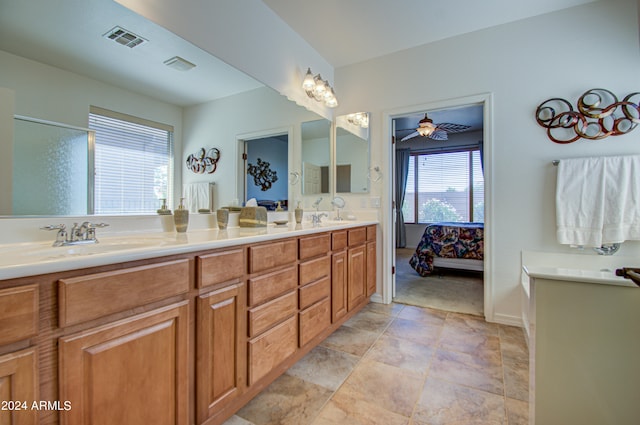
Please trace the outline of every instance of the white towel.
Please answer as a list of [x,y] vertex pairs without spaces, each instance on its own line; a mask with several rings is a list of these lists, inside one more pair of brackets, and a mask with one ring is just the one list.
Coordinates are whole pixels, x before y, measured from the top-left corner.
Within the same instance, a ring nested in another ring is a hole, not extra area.
[[199,209],[208,209],[213,211],[213,202],[212,187],[213,183],[207,182],[202,182],[198,183],[191,183],[183,184],[183,190],[184,204],[190,213],[197,213]]
[[597,247],[607,244],[624,242],[626,240],[640,240],[640,155],[625,156],[564,159],[559,162],[556,195],[557,238],[559,243],[564,244]]

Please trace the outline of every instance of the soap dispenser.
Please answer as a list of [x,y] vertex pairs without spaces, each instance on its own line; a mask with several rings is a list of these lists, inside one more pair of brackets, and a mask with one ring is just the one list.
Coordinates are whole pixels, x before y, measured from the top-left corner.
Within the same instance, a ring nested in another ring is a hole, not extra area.
[[175,209],[174,214],[174,219],[176,230],[177,232],[182,233],[186,232],[189,220],[189,210],[185,208],[184,203],[183,205],[184,198],[181,198],[179,206]]
[[294,211],[295,216],[295,220],[297,224],[301,224],[302,222],[303,214],[303,210],[300,206],[300,201],[299,203],[298,201],[297,206]]
[[162,198],[162,204],[161,208],[157,210],[157,213],[160,215],[170,215],[172,214],[171,210],[167,208],[166,198]]

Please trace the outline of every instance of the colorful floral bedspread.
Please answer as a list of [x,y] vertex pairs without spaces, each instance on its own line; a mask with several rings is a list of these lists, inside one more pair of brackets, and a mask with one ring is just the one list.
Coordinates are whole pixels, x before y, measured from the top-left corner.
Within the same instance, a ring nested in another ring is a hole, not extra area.
[[484,250],[484,223],[438,223],[427,226],[425,230],[422,238],[414,254],[409,261],[410,265],[422,276],[427,276],[433,272],[433,257],[456,258],[483,260]]

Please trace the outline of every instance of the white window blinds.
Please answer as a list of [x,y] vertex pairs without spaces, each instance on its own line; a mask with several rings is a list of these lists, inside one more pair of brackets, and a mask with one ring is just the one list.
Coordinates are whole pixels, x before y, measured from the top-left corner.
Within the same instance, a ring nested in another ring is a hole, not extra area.
[[99,108],[91,107],[89,118],[89,128],[95,131],[95,171],[94,192],[95,214],[153,214],[161,205],[160,199],[167,198],[167,205],[173,205],[172,195],[173,167],[173,127]]
[[471,221],[484,222],[484,183],[479,150],[467,150],[453,152],[421,154],[412,155],[410,160],[405,199],[402,210],[406,223],[461,222]]

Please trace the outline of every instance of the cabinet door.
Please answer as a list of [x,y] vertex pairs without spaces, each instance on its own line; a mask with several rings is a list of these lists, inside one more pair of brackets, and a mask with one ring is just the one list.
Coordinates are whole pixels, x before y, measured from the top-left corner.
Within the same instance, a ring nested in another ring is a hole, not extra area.
[[347,285],[348,281],[347,266],[347,251],[343,251],[332,254],[332,283],[331,294],[332,306],[331,311],[332,323],[336,321],[347,313]]
[[245,284],[238,283],[204,295],[198,298],[198,315],[196,380],[197,388],[197,411],[198,423],[202,423],[219,409],[231,400],[241,394],[245,386],[246,356],[243,352],[245,344],[241,338],[243,335],[245,311]]
[[59,339],[60,400],[70,400],[72,408],[59,414],[62,425],[164,424],[188,424],[188,303],[185,301]]
[[295,353],[298,347],[298,325],[297,316],[295,315],[265,332],[258,337],[248,341],[248,384],[253,385],[263,377],[269,373]]
[[370,296],[376,292],[377,288],[377,271],[376,269],[377,261],[376,242],[367,242],[366,267],[367,296]]
[[366,252],[365,245],[361,245],[348,250],[348,309],[349,311],[364,301],[366,293]]
[[0,424],[5,425],[36,425],[38,422],[38,409],[32,409],[32,403],[37,402],[37,374],[36,348],[29,348],[24,350],[19,351],[0,356],[0,401],[8,403],[19,402],[18,406],[2,406],[5,411],[0,411]]

